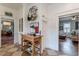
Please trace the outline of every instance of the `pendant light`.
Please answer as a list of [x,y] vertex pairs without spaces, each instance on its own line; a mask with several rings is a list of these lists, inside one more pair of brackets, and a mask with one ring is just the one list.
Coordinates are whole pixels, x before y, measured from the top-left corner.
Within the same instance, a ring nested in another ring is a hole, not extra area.
[[76,16],[72,16],[72,20],[75,20],[76,18]]

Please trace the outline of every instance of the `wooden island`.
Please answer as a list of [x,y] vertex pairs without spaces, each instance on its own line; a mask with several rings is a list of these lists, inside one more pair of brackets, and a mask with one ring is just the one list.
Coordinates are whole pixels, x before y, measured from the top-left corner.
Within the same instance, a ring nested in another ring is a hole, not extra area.
[[[33,56],[38,54],[41,55],[41,42],[42,36],[40,35],[36,36],[23,34],[20,36],[22,36],[21,41],[22,50],[23,52],[27,51],[29,53]],[[28,50],[29,48],[29,52]]]

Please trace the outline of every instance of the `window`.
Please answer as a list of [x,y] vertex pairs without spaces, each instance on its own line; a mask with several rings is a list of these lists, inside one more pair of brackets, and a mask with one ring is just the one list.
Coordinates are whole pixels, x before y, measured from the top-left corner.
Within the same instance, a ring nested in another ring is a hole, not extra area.
[[70,23],[64,23],[64,32],[66,33],[70,33]]

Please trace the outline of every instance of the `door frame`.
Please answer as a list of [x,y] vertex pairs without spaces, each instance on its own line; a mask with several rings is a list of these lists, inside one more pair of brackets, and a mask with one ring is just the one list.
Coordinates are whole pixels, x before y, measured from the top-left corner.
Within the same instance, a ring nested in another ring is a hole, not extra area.
[[[4,20],[9,21],[7,20],[12,21],[14,22],[14,18],[13,17],[5,16],[0,16],[0,47],[2,47],[1,40],[1,34],[2,26],[1,21]],[[15,28],[15,23],[14,25],[14,30]],[[15,35],[14,34],[14,36],[15,36]],[[14,45],[14,42],[13,43]]]
[[[58,43],[59,41],[59,19],[62,15],[64,17],[68,15],[68,16],[72,14],[79,13],[79,8],[75,8],[75,9],[68,10],[68,11],[59,12],[55,13],[57,14],[58,26]],[[58,45],[59,47],[59,42]],[[79,35],[78,36],[79,38]]]

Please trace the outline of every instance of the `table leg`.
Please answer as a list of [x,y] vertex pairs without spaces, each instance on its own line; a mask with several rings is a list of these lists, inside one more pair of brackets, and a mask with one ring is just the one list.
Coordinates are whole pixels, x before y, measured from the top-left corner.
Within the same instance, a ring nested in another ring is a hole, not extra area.
[[21,38],[21,51],[23,51],[23,38]]
[[35,54],[35,44],[33,40],[32,45],[32,56],[36,55]]

